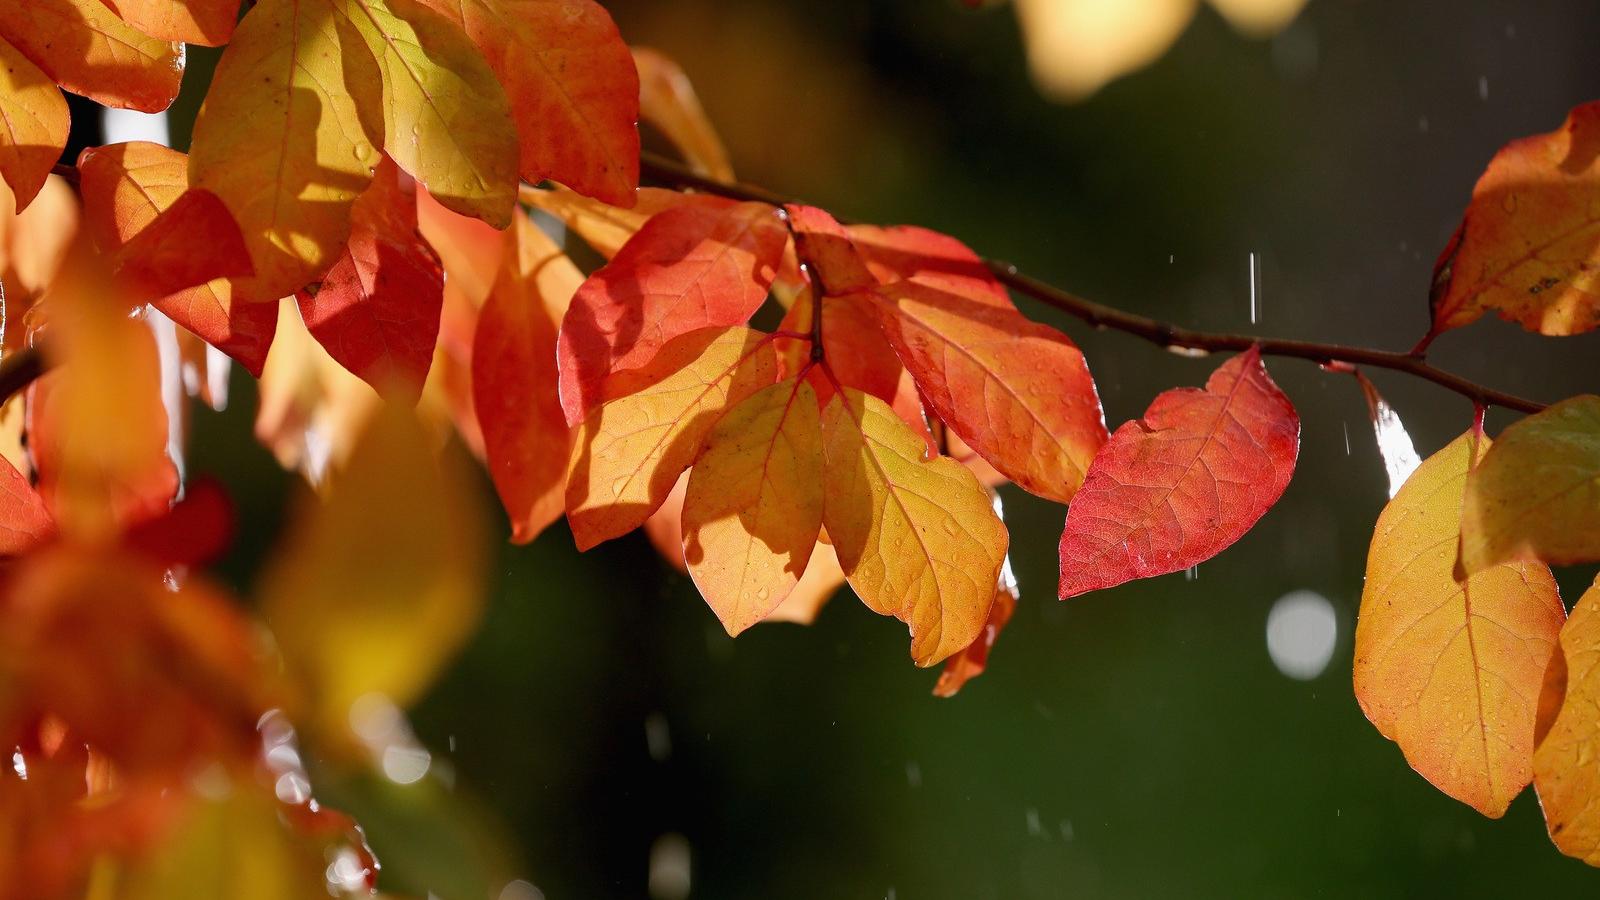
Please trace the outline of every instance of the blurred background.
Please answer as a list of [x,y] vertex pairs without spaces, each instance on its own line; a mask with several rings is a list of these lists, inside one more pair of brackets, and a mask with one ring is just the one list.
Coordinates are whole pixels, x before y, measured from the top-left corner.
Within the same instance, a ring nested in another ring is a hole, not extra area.
[[[1350,691],[1351,641],[1370,531],[1389,490],[1357,384],[1298,361],[1268,361],[1304,417],[1301,465],[1283,501],[1230,552],[1194,570],[1060,603],[1054,596],[1061,507],[1003,488],[1023,600],[984,674],[949,701],[929,696],[935,673],[911,667],[905,630],[841,593],[813,626],[762,625],[733,642],[693,590],[636,534],[579,556],[559,523],[530,547],[500,546],[486,627],[412,716],[417,737],[434,752],[431,777],[336,785],[325,798],[367,822],[391,888],[448,898],[499,891],[499,898],[816,898],[1479,897],[1600,886],[1600,874],[1554,851],[1530,790],[1492,822],[1429,787],[1364,719]],[[1163,58],[1073,106],[1046,99],[1029,79],[1015,11],[944,0],[609,0],[625,38],[673,55],[691,75],[741,177],[864,221],[929,225],[1079,294],[1190,326],[1407,349],[1426,330],[1430,271],[1488,158],[1509,139],[1558,127],[1570,106],[1600,97],[1600,20],[1591,1],[1315,0],[1275,38],[1249,40],[1204,7]],[[273,544],[294,483],[251,438],[255,388],[238,372],[226,413],[197,412],[190,470],[223,478],[242,507],[243,534],[223,573],[242,588]],[[1600,388],[1597,336],[1545,340],[1488,320],[1435,343],[1435,362],[1502,388],[1545,400]],[[1139,414],[1160,389],[1202,383],[1218,360],[1181,359],[1120,334],[1099,333],[1024,300],[1024,310],[1067,331],[1087,351],[1112,426]],[[1426,457],[1471,424],[1468,402],[1418,381],[1372,372]],[[180,150],[215,53],[191,47],[191,74],[170,125]],[[1594,571],[1560,573],[1569,604]],[[464,830],[443,808],[464,808],[484,824]],[[484,866],[515,872],[519,882],[485,881]]]

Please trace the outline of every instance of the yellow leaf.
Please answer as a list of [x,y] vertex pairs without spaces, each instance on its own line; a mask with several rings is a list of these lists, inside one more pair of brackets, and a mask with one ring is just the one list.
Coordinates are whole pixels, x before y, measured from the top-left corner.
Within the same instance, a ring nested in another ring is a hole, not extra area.
[[588,414],[579,431],[568,476],[567,515],[579,549],[586,549],[641,526],[667,497],[679,475],[693,462],[706,435],[725,410],[776,380],[776,358],[769,338],[748,328],[737,327],[697,329],[667,342],[647,366],[614,374],[603,383],[602,396],[613,398]]
[[0,4],[0,34],[61,87],[107,106],[158,112],[167,108],[176,97],[184,67],[183,45],[145,35],[119,19],[103,0],[10,0]]
[[336,362],[309,334],[293,298],[280,301],[280,316],[258,387],[260,398],[254,427],[256,438],[266,446],[285,469],[299,469],[314,486],[322,483],[329,468],[344,465],[362,428],[381,403],[376,391]]
[[310,502],[301,512],[263,584],[263,609],[292,675],[297,677],[310,705],[305,714],[320,736],[336,741],[348,735],[350,706],[359,698],[375,693],[400,706],[410,703],[426,688],[475,628],[482,607],[483,519],[475,502],[477,487],[457,469],[454,457],[436,460],[426,433],[410,411],[391,405],[380,411],[354,447],[347,466],[334,477],[325,503]]
[[521,189],[521,201],[552,215],[608,261],[651,218],[658,213],[683,205],[726,206],[733,202],[710,194],[691,194],[658,188],[639,188],[635,193],[635,204],[630,208],[615,207],[564,188],[544,189],[528,186]]
[[1229,21],[1239,31],[1249,35],[1263,37],[1272,35],[1289,24],[1305,6],[1307,0],[1210,0],[1211,5]]
[[242,20],[220,61],[210,91],[195,124],[189,163],[190,184],[220,196],[239,224],[254,263],[255,277],[236,281],[234,298],[247,302],[276,301],[321,276],[342,251],[350,232],[351,205],[370,183],[383,135],[376,101],[365,119],[354,97],[376,96],[380,73],[370,51],[345,20],[328,7],[333,0],[262,0]]
[[11,44],[0,38],[0,175],[11,188],[19,212],[28,206],[43,186],[65,145],[70,125],[68,108],[64,97],[50,79]]
[[868,607],[881,614],[894,616],[909,625],[912,639],[911,655],[918,666],[932,666],[971,644],[984,628],[1008,545],[1008,534],[974,475],[964,465],[944,457],[925,458],[927,444],[880,399],[847,387],[830,402],[823,416],[825,527],[852,587]]
[[381,72],[382,100],[373,98],[370,85],[349,83],[364,111],[382,110],[385,152],[447,209],[478,218],[502,230],[510,223],[517,192],[518,139],[506,94],[483,58],[459,27],[412,0],[332,0],[365,42]]
[[1600,776],[1594,765],[1600,750],[1600,719],[1594,712],[1600,705],[1600,579],[1578,601],[1560,634],[1560,652],[1550,663],[1552,670],[1563,665],[1567,677],[1560,710],[1533,756],[1533,779],[1552,840],[1563,853],[1600,866]]
[[1565,613],[1548,567],[1532,563],[1501,564],[1459,581],[1455,574],[1463,499],[1469,469],[1484,457],[1489,439],[1468,432],[1422,463],[1380,515],[1371,545],[1355,642],[1354,687],[1363,711],[1383,735],[1398,743],[1412,767],[1445,793],[1497,819],[1531,778],[1537,703],[1542,679]]
[[1468,571],[1478,571],[1497,562],[1515,558],[1535,558],[1556,566],[1600,560],[1600,396],[1587,395],[1569,399],[1509,426],[1468,479],[1463,525],[1462,562]]
[[822,523],[822,438],[816,393],[806,381],[791,378],[763,389],[731,409],[708,435],[705,448],[691,470],[683,512],[683,552],[693,580],[730,635],[736,635],[769,615],[783,603],[805,572]]

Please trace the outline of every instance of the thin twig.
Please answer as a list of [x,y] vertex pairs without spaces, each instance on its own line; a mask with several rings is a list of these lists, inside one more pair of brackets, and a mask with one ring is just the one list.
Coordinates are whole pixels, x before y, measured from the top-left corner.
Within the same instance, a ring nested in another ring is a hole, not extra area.
[[[1026,275],[1009,263],[985,258],[984,262],[999,281],[1020,293],[1102,329],[1120,330],[1171,350],[1208,352],[1241,351],[1257,345],[1264,355],[1304,359],[1322,364],[1347,363],[1401,372],[1426,380],[1483,405],[1491,405],[1527,413],[1543,411],[1545,404],[1506,393],[1430,365],[1420,355],[1333,344],[1193,330],[1091,301]],[[647,152],[641,156],[641,174],[648,180],[679,188],[687,188],[742,200],[751,200],[779,205],[792,201],[760,186],[738,183],[723,183],[698,174],[670,158]]]

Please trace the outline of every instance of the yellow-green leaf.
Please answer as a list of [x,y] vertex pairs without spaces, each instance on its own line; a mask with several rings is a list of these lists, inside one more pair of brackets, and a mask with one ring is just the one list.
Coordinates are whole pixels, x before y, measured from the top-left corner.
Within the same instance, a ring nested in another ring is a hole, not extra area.
[[975,476],[962,464],[944,457],[926,458],[926,442],[906,425],[884,401],[848,387],[834,397],[823,414],[825,526],[851,586],[869,608],[907,623],[912,637],[911,655],[918,666],[932,666],[971,644],[985,626],[1008,545],[1008,534]]
[[1460,581],[1456,568],[1464,493],[1469,471],[1488,451],[1488,438],[1468,432],[1422,463],[1380,515],[1371,544],[1355,641],[1354,684],[1358,702],[1380,732],[1398,744],[1415,770],[1445,793],[1496,819],[1531,779],[1539,691],[1565,612],[1547,567],[1525,562],[1499,564]]
[[1515,558],[1535,558],[1556,566],[1600,560],[1600,396],[1587,395],[1569,399],[1509,426],[1468,479],[1463,526],[1462,561],[1468,571],[1478,571],[1497,562]]
[[1566,677],[1564,697],[1560,698],[1560,710],[1533,756],[1534,782],[1553,842],[1563,853],[1600,866],[1600,771],[1594,763],[1600,756],[1600,718],[1594,714],[1600,706],[1600,579],[1578,601],[1560,634],[1560,654],[1551,663],[1552,669],[1563,664]]
[[263,608],[289,669],[304,690],[304,719],[324,737],[336,740],[347,733],[351,703],[369,693],[380,694],[399,706],[413,701],[477,626],[482,603],[483,521],[476,503],[477,489],[448,455],[437,461],[426,432],[409,411],[390,405],[379,411],[357,442],[344,469],[334,475],[325,504],[309,499],[263,584]]
[[816,393],[806,381],[794,377],[761,390],[733,408],[708,435],[703,452],[691,470],[683,511],[683,553],[693,580],[730,635],[735,635],[765,618],[786,600],[805,572],[821,527],[823,506],[821,429]]
[[585,549],[638,528],[667,498],[680,474],[695,460],[705,437],[725,410],[776,380],[777,363],[770,339],[752,329],[737,327],[697,329],[665,343],[647,366],[614,374],[603,383],[602,397],[612,398],[588,414],[578,433],[567,484],[567,514],[578,548]]

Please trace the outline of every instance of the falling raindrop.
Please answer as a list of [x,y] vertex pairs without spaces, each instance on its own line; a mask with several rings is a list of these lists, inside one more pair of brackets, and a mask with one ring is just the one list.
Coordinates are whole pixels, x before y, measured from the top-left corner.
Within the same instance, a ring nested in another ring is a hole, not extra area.
[[1248,253],[1250,305],[1250,324],[1257,324],[1259,319],[1258,294],[1259,262],[1255,252]]

